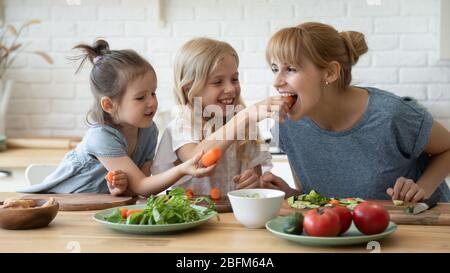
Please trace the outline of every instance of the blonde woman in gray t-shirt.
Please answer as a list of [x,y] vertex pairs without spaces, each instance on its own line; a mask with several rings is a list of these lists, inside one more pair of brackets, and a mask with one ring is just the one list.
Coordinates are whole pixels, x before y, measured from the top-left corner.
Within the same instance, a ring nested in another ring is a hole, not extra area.
[[292,189],[279,177],[268,172],[261,178],[262,186],[272,188],[278,188],[290,195],[296,194],[314,189],[325,195],[335,197],[357,197],[377,199],[397,199],[406,201],[417,202],[434,194],[440,195],[440,201],[450,201],[450,192],[446,183],[442,183],[450,171],[450,133],[413,99],[399,97],[391,93],[374,88],[364,88],[350,85],[352,77],[351,68],[368,49],[363,33],[351,31],[339,32],[329,25],[312,22],[292,27],[281,29],[272,36],[267,47],[266,56],[274,75],[273,85],[281,95],[293,97],[293,103],[287,115],[286,122],[279,124],[279,142],[281,147],[287,154],[293,173],[297,189]]

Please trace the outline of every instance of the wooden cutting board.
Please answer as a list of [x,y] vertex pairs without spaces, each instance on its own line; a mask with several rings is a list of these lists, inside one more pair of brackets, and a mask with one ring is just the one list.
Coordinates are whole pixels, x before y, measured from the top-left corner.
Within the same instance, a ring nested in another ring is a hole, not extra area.
[[[394,206],[392,201],[386,200],[372,200],[375,202],[382,204],[389,211],[390,215],[392,221],[397,224],[412,225],[450,225],[450,203],[439,203],[434,207],[428,210],[416,215],[404,213],[405,206]],[[290,207],[286,200],[282,203],[282,207],[280,210],[279,215],[286,215],[293,212],[306,212],[308,209],[297,209]]]
[[[215,203],[217,212],[222,213],[232,212],[232,208],[229,200],[228,197],[223,197],[219,200],[211,200]],[[142,198],[139,198],[136,203],[137,204],[144,204],[146,203],[146,199]],[[205,202],[201,202],[196,205],[207,207],[209,205]],[[194,196],[194,198],[198,197],[200,196]]]
[[23,199],[38,199],[54,197],[59,204],[59,211],[77,211],[98,210],[110,208],[118,206],[131,205],[136,203],[137,197],[119,197],[113,196],[109,194],[85,193],[76,193],[72,194],[35,194],[27,195],[20,197]]

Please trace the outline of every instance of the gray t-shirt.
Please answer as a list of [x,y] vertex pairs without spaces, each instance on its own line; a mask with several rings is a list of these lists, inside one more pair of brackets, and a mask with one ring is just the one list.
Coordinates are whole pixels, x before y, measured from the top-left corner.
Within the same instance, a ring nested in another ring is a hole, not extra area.
[[[128,152],[128,144],[123,134],[118,130],[107,125],[90,128],[87,132],[82,141],[75,149],[66,154],[64,158],[55,171],[45,178],[43,182],[20,190],[18,192],[37,193],[80,193],[84,192],[109,193],[105,178],[108,172],[96,157],[120,157],[127,156]],[[131,157],[132,161],[140,168],[147,161],[152,161],[154,156],[158,138],[158,129],[154,122],[149,128],[140,128],[138,132],[138,141],[135,149]]]
[[[343,131],[335,132],[322,129],[310,118],[306,117],[296,122],[288,119],[279,126],[279,147],[286,152],[294,172],[301,182],[302,192],[307,193],[313,189],[326,196],[343,198],[348,197],[359,197],[367,199],[391,199],[386,193],[387,187],[393,187],[397,179],[402,176],[418,181],[430,157],[424,153],[424,148],[428,141],[433,121],[431,114],[413,99],[408,97],[399,97],[391,93],[374,88],[364,88],[369,91],[368,107],[361,120],[350,129]],[[444,180],[435,193],[441,195],[441,201],[450,201],[450,191]]]

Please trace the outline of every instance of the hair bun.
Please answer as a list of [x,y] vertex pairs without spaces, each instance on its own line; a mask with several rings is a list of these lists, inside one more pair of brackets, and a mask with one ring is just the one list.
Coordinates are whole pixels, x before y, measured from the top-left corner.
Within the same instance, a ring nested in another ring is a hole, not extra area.
[[342,37],[346,47],[347,48],[350,59],[352,65],[356,64],[359,59],[360,56],[364,54],[368,51],[368,47],[363,33],[354,31],[343,31],[345,32],[341,32],[338,34]]
[[104,55],[111,52],[110,51],[110,50],[108,42],[102,39],[97,39],[99,40],[96,40],[92,47],[94,51],[97,55]]

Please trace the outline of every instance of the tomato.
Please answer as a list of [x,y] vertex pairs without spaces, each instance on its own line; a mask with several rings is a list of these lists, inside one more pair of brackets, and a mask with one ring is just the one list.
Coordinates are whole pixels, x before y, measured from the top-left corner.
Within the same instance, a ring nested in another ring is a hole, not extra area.
[[213,165],[215,163],[220,159],[222,155],[222,151],[220,148],[216,147],[210,150],[201,157],[201,163],[206,167]]
[[314,209],[309,211],[304,214],[304,223],[303,221],[304,230],[308,235],[313,236],[329,237],[333,237],[338,235],[341,229],[341,225],[339,215],[331,209],[326,210],[322,209]]
[[351,211],[347,208],[342,206],[335,206],[326,208],[324,209],[328,210],[332,210],[336,213],[338,214],[340,221],[340,233],[338,234],[342,234],[344,233],[350,228],[352,221],[352,215]]
[[373,202],[364,202],[359,204],[354,208],[353,215],[353,220],[358,230],[367,235],[375,234],[383,232],[389,224],[390,216],[387,210],[381,205],[377,203]]
[[211,199],[215,200],[219,200],[221,196],[221,193],[219,189],[217,188],[212,188],[210,192],[210,195]]

